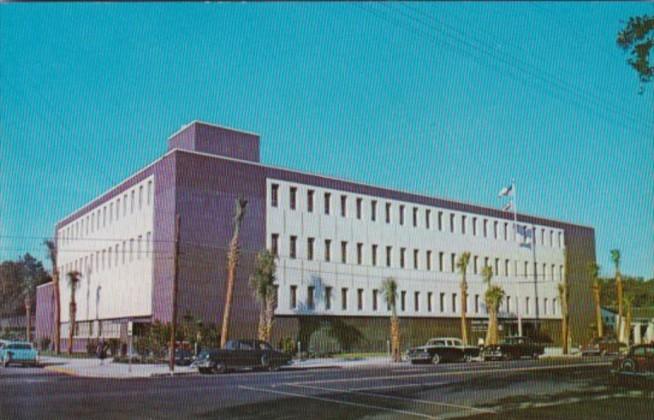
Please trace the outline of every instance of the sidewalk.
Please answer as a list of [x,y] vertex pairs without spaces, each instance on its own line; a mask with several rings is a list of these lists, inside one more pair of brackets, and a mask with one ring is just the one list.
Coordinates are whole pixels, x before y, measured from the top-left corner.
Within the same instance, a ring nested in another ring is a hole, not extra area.
[[[114,378],[118,379],[129,378],[139,378],[171,376],[168,366],[164,364],[132,364],[130,373],[128,363],[115,363],[110,359],[106,359],[102,366],[97,358],[69,358],[49,356],[41,356],[40,362],[46,370],[65,374],[73,376],[93,378]],[[371,367],[386,367],[394,365],[389,357],[370,357],[357,359],[321,358],[301,360],[294,360],[292,364],[282,367],[282,370],[295,370],[337,368],[352,368],[364,366]],[[191,375],[198,374],[197,370],[190,367],[175,366],[175,375]]]

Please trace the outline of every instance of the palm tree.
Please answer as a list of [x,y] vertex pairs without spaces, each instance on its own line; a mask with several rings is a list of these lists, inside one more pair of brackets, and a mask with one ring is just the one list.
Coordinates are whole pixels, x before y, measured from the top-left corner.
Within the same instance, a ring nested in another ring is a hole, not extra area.
[[588,267],[589,273],[593,282],[592,288],[595,306],[595,310],[597,330],[597,334],[599,338],[603,337],[603,324],[601,310],[601,287],[599,277],[599,272],[600,268],[598,264],[591,262]]
[[562,326],[561,330],[562,336],[562,344],[563,354],[567,355],[569,351],[569,339],[570,335],[569,326],[569,297],[567,265],[567,253],[564,249],[564,269],[562,282],[558,286],[559,297],[562,316]]
[[271,337],[272,324],[274,315],[275,295],[275,284],[274,286],[276,268],[275,257],[269,250],[265,249],[257,255],[255,265],[254,272],[250,277],[249,281],[252,292],[255,298],[260,304],[260,309],[258,329],[258,336],[260,340],[269,342]]
[[75,299],[75,293],[78,286],[81,280],[81,273],[78,271],[72,271],[67,273],[68,279],[68,284],[71,292],[69,320],[68,348],[68,353],[72,355],[73,349],[73,340],[74,334],[76,327],[76,313],[77,307]]
[[221,332],[221,346],[223,348],[229,337],[229,325],[235,280],[237,267],[239,259],[239,239],[241,223],[245,214],[245,210],[247,205],[247,200],[241,197],[236,200],[234,223],[234,229],[232,238],[230,242],[227,260],[228,267],[225,304],[223,311],[222,327]]
[[398,362],[401,360],[400,353],[400,329],[399,320],[397,314],[396,304],[397,298],[397,290],[398,286],[396,280],[390,277],[382,281],[381,290],[387,305],[387,306],[391,311],[390,328],[391,342],[391,351],[394,362]]
[[491,284],[491,280],[493,275],[492,268],[486,265],[482,270],[482,277],[487,286],[487,289],[485,295],[485,301],[488,309],[489,321],[485,342],[486,345],[492,345],[497,344],[499,338],[498,329],[498,320],[497,315],[505,294],[504,289],[500,286]]
[[462,276],[462,279],[460,284],[461,294],[461,300],[460,298],[461,306],[461,327],[462,341],[464,346],[468,344],[467,323],[466,315],[467,311],[467,294],[468,286],[466,278],[467,267],[469,263],[470,256],[470,252],[464,252],[459,258],[456,264],[456,266],[459,270]]
[[54,298],[54,327],[55,327],[53,340],[56,354],[60,354],[61,349],[60,348],[61,324],[60,320],[61,312],[60,288],[59,285],[59,273],[57,263],[57,248],[55,242],[51,240],[44,240],[44,245],[46,246],[48,254],[52,267],[52,278]]
[[620,270],[620,263],[621,257],[620,250],[614,249],[610,251],[612,261],[615,266],[615,272],[617,293],[618,315],[617,335],[620,342],[624,342],[623,321],[624,312],[623,309],[623,285]]

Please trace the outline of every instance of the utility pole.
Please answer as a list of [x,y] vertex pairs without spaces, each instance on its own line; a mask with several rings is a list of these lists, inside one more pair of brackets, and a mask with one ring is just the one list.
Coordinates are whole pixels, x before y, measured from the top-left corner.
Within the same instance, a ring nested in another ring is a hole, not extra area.
[[176,344],[175,335],[176,337],[177,309],[178,279],[179,265],[178,261],[179,257],[180,218],[179,214],[177,214],[175,219],[174,248],[173,269],[172,314],[169,361],[169,367],[171,374],[174,373],[175,361],[175,352]]

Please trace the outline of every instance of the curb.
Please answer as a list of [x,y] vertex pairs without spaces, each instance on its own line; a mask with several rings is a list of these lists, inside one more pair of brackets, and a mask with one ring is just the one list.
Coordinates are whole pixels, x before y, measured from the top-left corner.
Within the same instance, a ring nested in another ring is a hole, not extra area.
[[179,372],[169,373],[171,372],[163,373],[153,373],[148,377],[153,378],[171,377],[174,376],[194,376],[199,375],[199,372],[195,371],[191,371],[193,372]]
[[81,377],[74,370],[55,366],[46,366],[42,369],[47,370],[53,372],[64,374],[70,376],[77,377]]

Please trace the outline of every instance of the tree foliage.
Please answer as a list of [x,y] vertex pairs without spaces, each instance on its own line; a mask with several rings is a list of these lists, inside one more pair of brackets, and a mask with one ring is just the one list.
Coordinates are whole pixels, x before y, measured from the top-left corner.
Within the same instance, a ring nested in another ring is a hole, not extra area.
[[643,15],[643,16],[631,17],[624,28],[617,34],[617,43],[620,48],[629,53],[628,63],[637,73],[641,83],[649,83],[654,75],[654,66],[650,61],[650,55],[651,51],[654,46],[654,16]]
[[[24,315],[24,301],[27,296],[32,302],[36,302],[36,286],[50,281],[50,276],[44,268],[41,262],[28,253],[14,261],[7,260],[0,263],[0,317],[5,316]],[[35,311],[35,305],[32,305],[32,311]]]
[[[649,280],[645,280],[641,277],[622,276],[622,280],[624,289],[629,292],[633,299],[632,303],[634,308],[654,306],[654,278]],[[601,289],[601,293],[600,298],[602,306],[613,309],[617,309],[618,304],[617,302],[616,281],[614,277],[603,277],[599,278]]]

